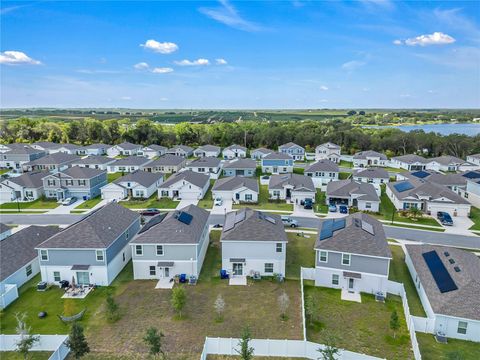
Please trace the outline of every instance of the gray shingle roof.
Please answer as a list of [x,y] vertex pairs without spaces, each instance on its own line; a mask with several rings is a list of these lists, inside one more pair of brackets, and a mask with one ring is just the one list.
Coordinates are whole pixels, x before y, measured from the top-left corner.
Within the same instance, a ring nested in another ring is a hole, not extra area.
[[29,172],[21,175],[17,177],[10,177],[2,182],[2,184],[6,184],[8,187],[8,183],[14,183],[20,186],[27,188],[39,188],[43,186],[43,182],[42,180],[45,176],[49,175],[49,172]]
[[260,211],[253,210],[249,208],[245,208],[239,210],[227,213],[225,220],[225,224],[232,222],[233,226],[230,230],[224,225],[221,236],[221,241],[264,241],[287,242],[288,239],[280,216],[275,214],[266,214]]
[[243,146],[235,144],[234,144],[232,145],[231,145],[225,148],[224,151],[227,150],[232,150],[236,149],[245,151],[246,153],[247,149],[247,148]]
[[45,149],[54,148],[58,147],[59,144],[57,143],[45,141],[41,141],[39,142],[35,142],[31,144],[34,145],[41,147]]
[[216,180],[214,186],[212,187],[212,191],[232,191],[240,188],[245,187],[249,189],[258,193],[259,191],[259,187],[258,180],[255,178],[238,177],[235,176],[231,177],[227,177]]
[[188,182],[201,188],[202,188],[209,182],[210,176],[194,172],[190,170],[186,170],[178,173],[176,173],[169,177],[167,181],[164,182],[161,186],[161,188],[166,188],[178,182],[183,180]]
[[106,174],[106,170],[95,169],[91,168],[86,168],[75,166],[70,168],[69,168],[58,173],[52,174],[51,175],[59,178],[67,176],[72,178],[73,179],[90,179],[95,177],[101,174]]
[[339,172],[339,166],[335,163],[327,159],[322,159],[308,166],[304,171],[305,173],[310,172],[320,172],[318,171],[327,172]]
[[68,143],[64,143],[62,144],[56,144],[56,146],[53,146],[52,149],[66,148],[67,149],[74,151],[76,151],[83,148],[82,146],[74,144]]
[[263,159],[267,159],[278,160],[276,159],[285,160],[292,160],[293,158],[289,155],[284,153],[276,152],[270,152],[270,153],[266,155]]
[[76,155],[72,154],[57,152],[59,153],[54,153],[34,160],[27,163],[24,165],[59,165],[69,163],[80,160],[80,157]]
[[159,158],[148,163],[148,167],[167,166],[177,166],[181,164],[185,161],[185,158],[178,156],[169,154],[165,154]]
[[88,149],[99,149],[104,148],[106,149],[110,147],[111,146],[106,144],[100,143],[96,143],[94,144],[88,145],[83,148]]
[[25,154],[40,154],[45,152],[42,150],[38,150],[26,145],[22,145],[24,146],[16,146],[12,147],[12,149],[2,154],[6,155]]
[[403,155],[391,158],[393,159],[391,160],[396,160],[400,162],[403,162],[408,164],[417,163],[417,162],[422,163],[427,163],[428,161],[424,157],[414,154],[406,154],[408,155]]
[[74,164],[91,165],[103,164],[107,164],[112,162],[116,160],[105,156],[97,155],[93,155],[91,156],[85,157],[80,159],[76,161],[74,161]]
[[284,148],[287,149],[293,147],[298,147],[303,149],[304,148],[299,145],[292,142],[289,142],[285,144],[279,146],[279,150]]
[[268,154],[273,152],[275,151],[265,148],[258,148],[251,151],[252,154],[256,152],[259,152],[263,154]]
[[110,166],[145,166],[147,163],[151,161],[151,160],[145,157],[137,156],[132,155],[134,156],[130,156],[118,160]]
[[168,148],[160,145],[154,144],[152,144],[144,147],[146,149],[150,149],[154,151],[161,151],[165,152],[167,149]]
[[329,149],[338,149],[342,148],[338,145],[331,142],[327,142],[323,144],[317,146],[317,148],[320,147],[325,147]]
[[389,179],[389,173],[384,169],[376,167],[370,167],[372,168],[359,169],[354,171],[353,175],[356,177],[367,178],[378,178]]
[[[420,280],[432,308],[435,313],[469,319],[480,320],[480,260],[476,255],[468,251],[447,247],[423,244],[421,245],[406,245],[406,249]],[[439,257],[458,288],[457,290],[441,293],[422,255],[422,254],[431,251],[436,251]],[[457,273],[454,269],[455,265],[459,267],[461,271]],[[452,265],[448,259],[452,259],[456,262]],[[448,252],[450,256],[445,256],[444,252]]]
[[225,162],[223,166],[224,169],[256,169],[257,164],[255,160],[244,158],[239,158],[229,161]]
[[201,167],[212,168],[219,167],[221,162],[222,161],[218,158],[212,157],[203,157],[192,161],[188,166],[191,167]]
[[193,151],[194,149],[192,147],[184,145],[177,145],[170,148],[167,150],[170,151],[168,152],[178,150],[176,149],[182,150],[187,153],[189,153]]
[[141,145],[137,145],[129,142],[123,142],[117,145],[117,146],[123,149],[124,150],[133,150],[141,148]]
[[[112,202],[92,212],[76,223],[71,225],[39,245],[38,248],[82,249],[103,249],[107,248],[121,235],[128,229],[133,222],[139,219],[140,215],[114,202]],[[131,237],[135,234],[129,234]]]
[[0,281],[2,281],[33,260],[38,256],[38,252],[35,249],[38,245],[50,237],[59,232],[59,228],[54,226],[30,226],[13,234],[0,242]]
[[449,165],[458,164],[462,164],[466,163],[466,161],[457,157],[453,156],[442,156],[438,157],[432,158],[427,162],[434,162],[434,161],[442,165],[448,166]]
[[198,147],[195,151],[211,151],[220,152],[221,148],[217,146],[213,145],[212,145],[206,144],[208,145],[203,145]]
[[138,170],[131,173],[127,173],[127,174],[115,180],[114,183],[119,184],[123,182],[135,182],[145,187],[149,187],[155,183],[159,180],[163,178],[164,174],[162,173],[153,173],[145,171]]
[[[208,222],[209,212],[194,205],[190,205],[185,208],[164,214],[157,215],[159,221],[163,216],[163,220],[148,228],[148,230],[139,233],[132,241],[132,243],[141,244],[198,244],[202,237],[203,231]],[[189,214],[193,217],[189,225],[177,219],[181,211]],[[158,220],[153,217],[150,221],[156,222]]]
[[377,157],[381,159],[382,160],[387,160],[387,156],[381,153],[375,151],[369,150],[365,151],[362,151],[355,154],[354,153],[353,159],[367,159],[367,157]]
[[294,174],[290,173],[291,174],[287,174],[273,175],[270,178],[268,188],[271,189],[282,189],[286,186],[289,185],[293,187],[293,190],[302,190],[314,192],[316,191],[314,184],[311,177],[306,176],[298,174]]
[[334,181],[328,183],[326,192],[327,196],[332,197],[348,197],[355,194],[355,195],[362,194],[362,196],[356,198],[358,199],[368,201],[380,201],[380,200],[373,185],[372,184],[354,181],[352,178],[348,180],[344,180]]
[[11,227],[5,224],[0,222],[0,234],[2,234],[12,229],[11,228]]
[[[387,242],[383,226],[379,221],[368,215],[363,213],[356,213],[345,217],[345,228],[333,232],[332,236],[326,239],[320,240],[320,235],[322,227],[326,220],[322,220],[319,226],[319,233],[315,245],[315,249],[343,252],[363,255],[367,255],[381,257],[392,258],[391,252]],[[373,234],[365,229],[370,228],[373,229]],[[365,226],[364,222],[370,225]]]

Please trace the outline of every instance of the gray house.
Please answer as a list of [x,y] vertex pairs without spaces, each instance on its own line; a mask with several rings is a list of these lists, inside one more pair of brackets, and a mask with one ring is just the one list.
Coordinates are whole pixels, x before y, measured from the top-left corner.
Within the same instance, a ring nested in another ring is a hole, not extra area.
[[208,222],[209,212],[194,205],[189,205],[183,209],[158,215],[150,220],[131,242],[132,259],[133,263],[134,279],[170,279],[177,275],[184,274],[198,278],[208,248],[209,240]]
[[107,175],[106,171],[88,168],[72,167],[60,172],[48,175],[43,178],[43,184],[45,196],[48,198],[55,198],[59,200],[71,197],[84,198],[88,199],[96,197],[100,195],[100,188],[107,184]]
[[133,172],[139,170],[143,167],[153,161],[146,157],[140,156],[133,156],[133,155],[118,160],[113,163],[108,165],[108,173],[123,172],[121,173],[129,172]]
[[39,258],[42,281],[52,284],[58,284],[62,280],[72,281],[73,278],[78,285],[99,285],[106,286],[110,284],[131,259],[131,251],[129,242],[140,229],[140,215],[113,202],[89,214],[81,220],[71,225],[42,243],[37,247]]
[[48,171],[53,172],[61,171],[71,167],[73,162],[80,160],[79,156],[61,152],[57,152],[26,163],[22,166],[25,171],[34,171],[38,170],[42,171],[44,170]]
[[87,155],[91,156],[94,155],[106,155],[106,150],[111,146],[109,145],[108,145],[100,143],[98,143],[94,144],[88,145],[84,147],[86,154]]
[[193,155],[193,151],[194,149],[188,146],[184,145],[178,145],[168,149],[166,152],[166,154],[174,155],[179,156],[185,158],[187,158]]
[[383,226],[379,221],[363,213],[356,213],[345,218],[325,219],[320,223],[318,234],[314,248],[316,255],[315,282],[316,286],[339,288],[349,292],[364,292],[374,294],[380,292],[386,296],[390,261],[392,257],[384,231]]
[[241,176],[250,177],[255,176],[256,172],[256,161],[251,159],[239,158],[229,161],[225,162],[223,166],[223,172],[225,176]]
[[0,201],[4,202],[19,201],[31,201],[36,200],[44,194],[43,185],[43,178],[50,174],[47,172],[28,172],[16,177],[10,177],[4,180],[0,184]]
[[300,161],[304,160],[305,156],[305,149],[302,147],[292,142],[290,142],[279,146],[278,151],[289,155],[296,161]]
[[325,185],[332,181],[338,180],[339,176],[339,166],[335,163],[327,159],[321,159],[310,165],[305,168],[304,172],[305,176],[311,177],[314,183],[316,188],[320,188]]
[[25,164],[45,156],[46,152],[42,150],[35,149],[29,146],[23,145],[25,146],[15,146],[10,150],[5,152],[0,155],[1,160],[0,163],[0,167],[15,169],[22,172],[22,166]]
[[214,157],[205,156],[194,160],[187,165],[187,169],[191,170],[191,171],[207,175],[209,175],[210,179],[218,179],[221,173],[221,161],[218,157]]
[[108,166],[113,164],[116,160],[105,156],[97,155],[93,155],[91,156],[85,157],[77,160],[72,163],[72,166],[76,166],[103,170],[108,170]]
[[371,184],[355,181],[351,179],[349,180],[342,180],[330,182],[327,186],[326,195],[326,204],[342,205],[346,205],[349,207],[355,207],[363,211],[379,212],[380,199],[374,186]]
[[141,170],[151,172],[174,173],[178,172],[185,167],[186,163],[186,158],[178,156],[166,154],[157,159],[151,161],[141,167]]

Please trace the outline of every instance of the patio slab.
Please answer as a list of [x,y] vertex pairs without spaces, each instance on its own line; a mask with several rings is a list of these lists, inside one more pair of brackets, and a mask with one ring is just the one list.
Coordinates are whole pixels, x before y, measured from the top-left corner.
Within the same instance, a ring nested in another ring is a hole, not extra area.
[[93,287],[88,287],[90,288],[79,289],[77,290],[78,292],[71,291],[63,293],[65,294],[60,298],[65,299],[84,299],[93,289]]
[[341,292],[341,300],[352,301],[356,302],[361,303],[361,296],[359,292],[351,292],[345,289],[342,289]]
[[231,276],[229,280],[229,285],[238,286],[246,286],[247,284],[247,277],[245,276]]
[[172,289],[174,285],[174,281],[170,281],[172,280],[169,278],[160,278],[155,287],[155,289]]

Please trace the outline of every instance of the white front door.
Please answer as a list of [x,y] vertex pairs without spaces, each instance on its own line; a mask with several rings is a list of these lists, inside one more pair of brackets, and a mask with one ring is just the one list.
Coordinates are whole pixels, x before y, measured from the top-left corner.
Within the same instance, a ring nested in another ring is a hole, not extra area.
[[354,288],[354,280],[353,278],[349,278],[348,281],[348,288],[349,290],[353,290]]
[[169,278],[170,274],[170,270],[169,267],[160,267],[159,270],[159,277],[162,278]]
[[243,276],[243,263],[233,263],[233,275]]

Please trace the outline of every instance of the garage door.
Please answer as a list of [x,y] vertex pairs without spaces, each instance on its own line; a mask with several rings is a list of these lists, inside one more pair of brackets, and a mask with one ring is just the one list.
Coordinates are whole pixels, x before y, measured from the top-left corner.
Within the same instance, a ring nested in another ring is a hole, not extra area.
[[106,190],[102,191],[102,199],[107,200],[122,200],[124,197],[124,192],[121,190]]
[[197,191],[182,191],[181,196],[182,199],[198,199],[199,195],[199,192]]
[[433,204],[429,206],[429,209],[431,213],[431,215],[435,217],[439,211],[447,212],[448,213],[452,216],[468,216],[468,207],[462,206],[455,207],[442,205]]

